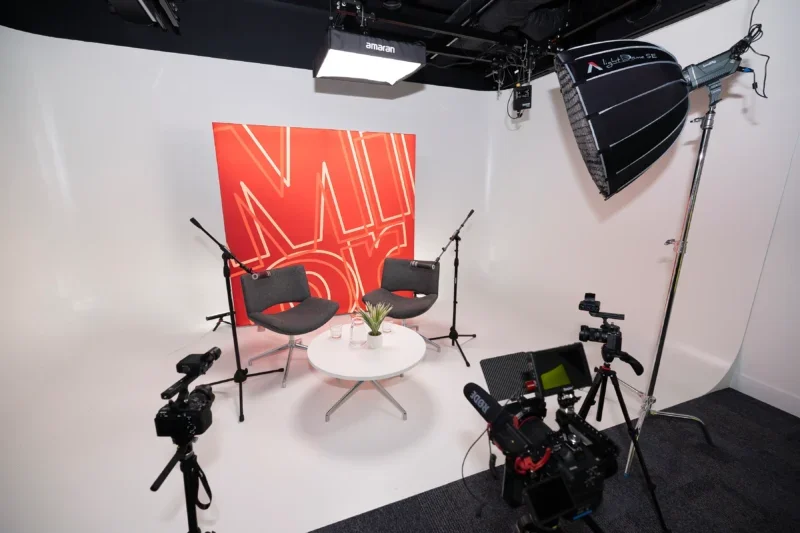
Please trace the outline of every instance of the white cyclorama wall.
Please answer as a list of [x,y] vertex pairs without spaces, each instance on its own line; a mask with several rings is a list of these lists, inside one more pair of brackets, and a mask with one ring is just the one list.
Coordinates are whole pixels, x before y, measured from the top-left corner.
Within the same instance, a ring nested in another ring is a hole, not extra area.
[[[625,313],[623,348],[642,361],[647,371],[639,378],[624,364],[615,364],[623,378],[641,389],[645,388],[655,353],[674,256],[667,239],[678,238],[701,134],[698,124],[688,123],[674,146],[644,175],[612,199],[604,202],[585,169],[569,125],[556,77],[551,75],[533,82],[532,108],[518,122],[506,117],[507,93],[493,96],[489,111],[490,165],[482,211],[487,238],[478,285],[529,323],[530,348],[575,340],[580,323],[597,327],[601,322],[576,309],[584,292],[595,292],[605,311]],[[751,89],[752,74],[741,74],[724,81],[724,95],[717,112],[656,391],[660,409],[708,393],[724,377],[739,351],[800,125],[800,107],[796,93],[800,75],[791,50],[798,50],[797,23],[800,5],[793,0],[761,2],[754,21],[763,23],[765,35],[755,48],[771,55],[767,101],[757,97]],[[702,61],[729,48],[746,33],[754,0],[737,0],[641,38],[670,50],[684,66]],[[707,109],[707,90],[697,90],[691,96],[691,118],[700,117]],[[754,68],[761,84],[765,61],[752,53],[746,54],[743,64]],[[591,345],[592,362],[599,362],[599,344]],[[628,408],[637,411],[636,396],[630,395]],[[779,313],[788,329],[791,314]],[[779,352],[790,353],[791,343]]]
[[[0,381],[4,437],[2,476],[10,490],[0,505],[1,529],[24,532],[69,528],[90,531],[171,531],[182,526],[181,493],[176,472],[159,495],[146,493],[171,445],[153,434],[152,416],[162,403],[157,394],[176,379],[173,365],[185,352],[219,343],[225,353],[213,370],[216,379],[233,366],[226,333],[200,338],[209,328],[202,317],[226,309],[218,250],[187,221],[193,215],[217,236],[224,236],[211,121],[417,133],[417,257],[433,258],[471,207],[477,211],[464,233],[459,288],[459,328],[481,335],[465,347],[474,365],[467,370],[452,349],[425,362],[406,384],[436,416],[410,416],[406,427],[390,416],[377,417],[404,444],[374,473],[355,446],[322,449],[335,438],[347,444],[349,425],[298,432],[286,418],[302,406],[300,394],[337,394],[326,384],[306,386],[317,377],[298,363],[288,388],[276,390],[277,380],[248,383],[245,399],[249,420],[237,425],[232,387],[221,392],[215,407],[215,425],[199,443],[217,497],[205,519],[221,517],[219,531],[234,522],[267,531],[272,517],[298,532],[458,479],[462,454],[485,425],[459,394],[465,381],[482,382],[479,358],[575,342],[580,324],[600,325],[576,307],[585,291],[596,291],[605,311],[625,312],[624,347],[650,369],[674,254],[661,243],[678,234],[700,133],[689,123],[673,149],[652,169],[614,199],[604,203],[586,172],[569,128],[554,75],[533,83],[533,107],[518,124],[506,118],[507,96],[405,84],[393,89],[355,84],[315,83],[305,71],[53,39],[0,28],[0,146],[2,249],[3,372]],[[793,64],[800,4],[784,0],[762,3],[756,16],[767,30],[757,49],[772,54],[767,102],[752,94],[750,74],[729,80],[717,116],[657,393],[659,408],[706,393],[722,378],[739,351],[800,124],[800,108],[794,95],[800,76]],[[752,1],[736,0],[644,38],[671,50],[686,65],[721,52],[745,34]],[[448,323],[452,255],[447,255],[434,319]],[[486,468],[485,448],[469,456],[467,474]],[[614,401],[608,401],[603,426],[622,421]],[[693,117],[704,112],[706,97],[699,91],[691,97]],[[622,377],[644,388],[646,380],[617,363]],[[283,481],[327,477],[310,490]],[[320,506],[315,517],[298,502],[309,494]],[[250,332],[249,356],[267,342]],[[763,61],[750,53],[745,60],[762,75]],[[431,430],[426,435],[409,433],[414,423]],[[597,344],[588,346],[593,364],[599,360]],[[354,398],[348,408],[370,410]],[[317,442],[297,443],[298,434]]]
[[[5,433],[1,474],[7,490],[1,506],[5,531],[29,532],[68,527],[95,531],[124,530],[118,521],[130,504],[129,530],[155,530],[167,497],[176,497],[169,516],[176,528],[183,525],[179,471],[164,494],[147,493],[172,444],[155,436],[152,418],[163,403],[157,395],[179,377],[173,367],[191,341],[194,349],[209,349],[213,341],[196,342],[211,326],[203,316],[227,310],[219,250],[188,221],[195,216],[211,233],[224,240],[212,121],[412,133],[417,135],[416,178],[416,255],[432,259],[458,224],[482,196],[486,159],[486,94],[406,83],[394,88],[315,80],[308,71],[48,38],[0,28],[0,145],[2,256],[0,321],[3,325],[2,424]],[[233,365],[226,325],[215,339],[225,352],[217,367]],[[449,268],[441,275],[442,300],[450,299],[452,274]],[[268,438],[245,446],[283,455]],[[84,509],[62,495],[85,490],[87,495]],[[232,413],[215,414],[215,430],[225,434],[221,420]],[[151,501],[154,508],[144,512],[137,501]],[[278,386],[279,380],[261,380],[261,386]],[[262,406],[251,403],[251,413],[270,409]],[[249,349],[252,356],[269,338]],[[133,404],[140,398],[147,414]],[[235,489],[218,488],[234,497]],[[205,449],[217,449],[213,438]],[[286,427],[268,430],[286,434]]]
[[758,288],[750,319],[741,349],[738,372],[733,378],[733,386],[741,391],[800,417],[800,394],[797,389],[800,382],[800,368],[797,348],[800,344],[800,329],[798,325],[798,302],[800,298],[800,183],[800,160],[796,144],[795,152]]

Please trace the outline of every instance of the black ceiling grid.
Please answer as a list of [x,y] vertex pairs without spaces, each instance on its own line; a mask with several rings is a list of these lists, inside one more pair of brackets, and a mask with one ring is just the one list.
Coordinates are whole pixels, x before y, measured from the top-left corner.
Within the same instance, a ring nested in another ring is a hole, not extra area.
[[[424,42],[429,49],[428,65],[408,79],[413,82],[477,90],[497,89],[491,74],[491,60],[500,61],[509,49],[527,42],[531,49],[544,48],[558,35],[557,44],[565,48],[595,41],[636,37],[721,4],[729,0],[403,0],[400,9],[388,10],[381,0],[362,0],[368,13],[375,13],[376,22],[368,24],[368,31],[393,39]],[[129,23],[110,13],[105,0],[4,0],[0,5],[0,25],[48,36],[92,42],[298,68],[310,69],[325,36],[331,5],[328,0],[178,0],[182,35]],[[544,55],[537,59],[534,78],[549,73],[552,68],[552,56]],[[501,44],[452,36],[454,32],[490,36]],[[346,27],[360,31],[355,17],[347,17]],[[448,29],[448,34],[426,31],[429,27]],[[410,24],[401,25],[391,23],[400,19]],[[481,57],[485,61],[471,61],[465,58]]]

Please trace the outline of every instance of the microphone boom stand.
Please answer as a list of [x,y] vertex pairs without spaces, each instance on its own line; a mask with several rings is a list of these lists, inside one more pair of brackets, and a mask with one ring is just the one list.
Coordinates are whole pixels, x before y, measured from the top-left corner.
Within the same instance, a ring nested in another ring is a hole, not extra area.
[[228,314],[231,318],[232,334],[235,358],[237,369],[232,378],[206,384],[213,386],[233,381],[238,384],[239,392],[239,408],[240,406],[239,423],[244,421],[243,403],[243,384],[248,378],[268,374],[283,372],[283,368],[250,374],[248,374],[248,369],[242,368],[239,349],[238,338],[233,301],[231,282],[230,260],[234,262],[248,274],[253,275],[253,270],[248,267],[235,257],[231,251],[217,240],[206,230],[200,224],[195,218],[191,218],[190,222],[203,232],[207,236],[219,247],[222,252],[223,268],[223,274],[225,278],[228,304],[229,310]]
[[454,274],[453,287],[453,314],[452,323],[448,335],[440,336],[431,338],[431,340],[437,340],[446,338],[451,340],[451,347],[456,345],[467,367],[471,366],[464,353],[458,339],[462,337],[476,338],[476,334],[460,334],[457,330],[456,326],[457,308],[458,271],[459,265],[459,242],[461,241],[460,232],[474,212],[473,208],[462,223],[450,238],[446,246],[442,248],[442,251],[436,259],[434,263],[438,265],[441,258],[452,242],[455,242]]

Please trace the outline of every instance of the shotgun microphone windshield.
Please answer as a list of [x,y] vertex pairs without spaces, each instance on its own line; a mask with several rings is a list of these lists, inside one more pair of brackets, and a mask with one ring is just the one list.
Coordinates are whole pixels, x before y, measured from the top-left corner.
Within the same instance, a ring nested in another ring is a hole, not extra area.
[[517,455],[526,453],[533,445],[530,441],[516,426],[515,417],[501,406],[494,397],[477,384],[468,382],[464,387],[464,395],[483,419],[489,424],[493,439],[504,452]]

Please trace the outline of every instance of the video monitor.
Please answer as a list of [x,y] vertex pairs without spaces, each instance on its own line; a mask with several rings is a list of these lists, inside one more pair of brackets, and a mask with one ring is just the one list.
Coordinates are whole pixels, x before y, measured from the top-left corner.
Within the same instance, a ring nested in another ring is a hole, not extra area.
[[537,384],[537,394],[543,397],[554,395],[562,391],[582,388],[592,385],[592,378],[582,342],[569,345],[531,353]]

